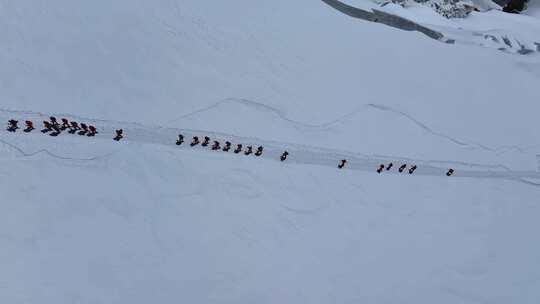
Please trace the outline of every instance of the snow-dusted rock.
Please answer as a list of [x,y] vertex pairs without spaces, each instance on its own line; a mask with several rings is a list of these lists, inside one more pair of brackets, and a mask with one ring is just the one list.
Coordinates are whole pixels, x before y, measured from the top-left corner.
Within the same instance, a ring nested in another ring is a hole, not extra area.
[[[443,16],[447,18],[465,18],[468,14],[476,9],[476,5],[472,2],[459,0],[392,0],[393,3],[398,4],[404,7],[408,5],[412,2],[420,3],[424,5],[428,6],[432,8],[438,13]],[[485,5],[481,6],[485,8]]]

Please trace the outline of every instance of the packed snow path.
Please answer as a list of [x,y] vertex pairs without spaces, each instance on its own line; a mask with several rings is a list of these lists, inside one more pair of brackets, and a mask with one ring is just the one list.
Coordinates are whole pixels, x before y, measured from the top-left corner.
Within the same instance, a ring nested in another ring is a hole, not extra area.
[[[277,161],[285,150],[290,153],[285,163],[290,164],[306,164],[336,167],[341,159],[347,159],[345,169],[372,172],[376,174],[376,169],[382,164],[394,163],[394,168],[389,171],[385,170],[383,174],[396,174],[409,175],[406,171],[399,173],[397,169],[401,164],[416,165],[419,167],[413,175],[433,176],[449,178],[445,175],[449,168],[456,169],[456,173],[451,177],[494,178],[512,180],[540,187],[540,171],[517,171],[498,164],[486,165],[457,161],[439,161],[412,159],[403,157],[385,157],[368,155],[349,151],[283,142],[271,141],[253,137],[245,137],[212,131],[173,128],[158,126],[150,126],[137,123],[91,119],[64,114],[54,116],[97,126],[99,133],[94,136],[104,140],[110,140],[112,145],[116,129],[123,129],[125,136],[120,144],[138,143],[167,145],[179,150],[189,149],[202,150],[208,153],[229,153],[231,157],[248,157],[269,159]],[[63,159],[73,159],[52,153],[45,149],[34,152],[25,151],[9,140],[14,136],[25,136],[31,138],[42,137],[54,142],[55,138],[40,132],[42,121],[49,119],[49,115],[40,113],[5,110],[0,110],[0,119],[7,121],[11,119],[32,120],[36,126],[36,130],[26,134],[20,129],[13,133],[3,129],[1,140],[2,144],[9,146],[24,156],[32,156],[43,152],[52,157]],[[246,156],[242,153],[237,155],[232,152],[212,151],[210,145],[206,147],[199,145],[191,147],[190,143],[192,136],[198,136],[200,140],[205,136],[209,136],[212,141],[217,140],[222,144],[226,141],[232,142],[234,150],[235,144],[241,144],[245,147],[250,145],[254,147],[264,146],[264,153],[260,156]],[[175,144],[178,134],[183,134],[185,142],[179,146]],[[80,136],[63,131],[60,137]],[[96,158],[78,159],[93,161]]]

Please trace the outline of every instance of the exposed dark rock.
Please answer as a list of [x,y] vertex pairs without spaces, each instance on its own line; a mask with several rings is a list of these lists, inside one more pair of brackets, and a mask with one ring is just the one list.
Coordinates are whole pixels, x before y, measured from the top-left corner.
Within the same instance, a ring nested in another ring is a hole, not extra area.
[[373,22],[377,22],[396,28],[408,31],[417,31],[422,33],[431,38],[438,40],[442,39],[444,36],[440,33],[409,20],[402,17],[377,10],[373,10],[372,12],[350,6],[337,0],[322,0],[323,2],[337,10],[351,17]]

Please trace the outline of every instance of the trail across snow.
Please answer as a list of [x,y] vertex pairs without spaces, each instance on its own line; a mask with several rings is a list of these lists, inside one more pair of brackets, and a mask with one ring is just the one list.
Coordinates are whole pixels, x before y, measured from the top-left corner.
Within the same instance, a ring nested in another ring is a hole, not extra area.
[[[73,115],[61,114],[56,116],[87,123],[96,126],[99,132],[95,137],[101,140],[112,140],[116,129],[124,129],[125,138],[118,144],[124,145],[132,143],[153,144],[170,146],[181,151],[186,149],[195,150],[207,153],[228,153],[220,151],[213,151],[209,147],[196,146],[191,148],[189,144],[193,136],[203,137],[207,136],[222,143],[229,140],[234,145],[241,143],[245,147],[249,145],[254,147],[263,146],[264,152],[261,158],[279,161],[279,157],[286,149],[290,154],[285,164],[303,164],[336,167],[341,158],[347,160],[346,169],[371,172],[376,174],[375,170],[381,164],[394,163],[394,169],[383,173],[410,175],[396,171],[399,164],[418,165],[414,175],[419,175],[446,178],[445,174],[449,168],[457,169],[454,177],[492,178],[507,179],[525,183],[529,185],[540,186],[529,179],[540,179],[540,172],[535,170],[527,171],[513,170],[503,165],[497,164],[486,165],[463,161],[414,159],[397,156],[388,157],[377,155],[370,155],[327,147],[319,147],[315,145],[305,145],[286,142],[278,142],[255,137],[247,137],[224,133],[218,131],[186,129],[157,126],[152,126],[135,123],[84,118]],[[13,136],[24,136],[29,138],[46,137],[53,142],[57,139],[45,134],[41,134],[38,128],[30,134],[26,134],[21,131],[14,133],[3,131],[2,142],[18,151],[24,156],[30,156],[43,152],[56,158],[73,159],[52,153],[45,149],[34,152],[28,152],[8,141]],[[41,121],[49,119],[49,115],[30,112],[21,112],[4,110],[0,113],[0,118],[6,121],[16,114],[23,120],[33,120],[38,126]],[[175,146],[175,140],[180,133],[185,137],[185,143],[180,146]],[[375,105],[369,106],[386,111],[394,111],[387,108]],[[237,155],[229,152],[231,157],[247,157],[242,154]],[[79,136],[64,132],[59,136]],[[468,145],[446,136],[444,136],[459,144]],[[78,158],[82,160],[92,160],[96,158]],[[429,128],[418,122],[423,128]],[[88,149],[92,148],[90,142]],[[412,120],[415,118],[407,117]],[[248,157],[257,157],[252,155]]]

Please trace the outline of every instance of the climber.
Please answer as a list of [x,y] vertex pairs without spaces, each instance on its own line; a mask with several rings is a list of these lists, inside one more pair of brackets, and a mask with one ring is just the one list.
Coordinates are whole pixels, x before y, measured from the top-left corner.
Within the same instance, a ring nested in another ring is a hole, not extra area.
[[220,144],[218,141],[214,141],[214,142],[211,149],[214,151],[216,151],[221,149]]
[[222,150],[225,152],[228,152],[230,150],[231,146],[231,142],[227,141],[226,141],[225,145]]
[[413,174],[414,172],[417,168],[416,164],[415,166],[414,164],[409,170],[409,174]]
[[26,124],[26,129],[25,127],[24,132],[28,133],[35,129],[33,125],[33,122],[28,120],[24,123]]
[[94,136],[98,133],[95,127],[91,125],[89,126],[88,127],[89,132],[88,132],[87,136],[92,137],[90,136]]
[[243,154],[248,155],[249,155],[253,153],[252,148],[252,146],[247,146],[246,149],[245,153]]
[[52,127],[51,123],[47,121],[43,121],[44,129],[41,130],[42,133],[46,133],[51,131],[53,130]]
[[378,172],[380,174],[385,168],[385,167],[382,163],[377,170],[377,174]]
[[51,125],[55,126],[53,125],[59,126],[59,123],[58,123],[56,118],[53,116],[51,116],[50,119]]
[[399,169],[398,171],[401,173],[407,168],[407,165],[405,164],[403,164]]
[[123,129],[119,129],[115,131],[116,133],[116,137],[112,138],[116,141],[120,141],[123,137]]
[[178,138],[176,142],[176,145],[181,145],[184,141],[184,137],[181,133],[180,135],[179,133]]
[[345,168],[344,167],[347,162],[347,160],[343,159],[338,166],[339,169]]
[[86,135],[87,134],[89,130],[88,131],[88,127],[85,123],[81,123],[80,125],[81,131],[78,132],[78,134],[82,136],[82,135]]
[[67,129],[71,127],[70,126],[69,121],[65,118],[60,119],[62,120],[62,124],[61,129],[62,131]]
[[18,121],[12,119],[8,121],[8,126],[7,131],[12,132],[16,132],[17,129],[19,129],[18,125]]
[[387,167],[386,168],[387,171],[391,170],[392,166],[393,168],[393,163],[389,163]]
[[201,145],[204,147],[208,146],[208,145],[210,141],[210,139],[207,135],[206,137],[205,135],[204,140]]
[[447,173],[446,172],[446,176],[450,177],[451,176],[455,173],[455,170],[453,169],[449,169]]
[[241,152],[243,147],[242,144],[238,144],[235,150],[234,151],[235,154],[237,154]]
[[50,136],[54,136],[55,137],[61,134],[61,129],[59,124],[58,123],[56,124],[52,124],[51,127],[53,131],[54,132],[49,133]]
[[286,160],[288,156],[289,153],[286,151],[284,151],[280,158],[280,159],[282,162]]
[[261,146],[259,146],[256,151],[255,154],[255,156],[261,156],[263,152],[263,147]]
[[71,134],[75,134],[77,130],[80,130],[80,128],[77,122],[73,121],[71,121],[71,125],[69,133]]
[[196,136],[195,135],[192,139],[192,141],[190,145],[192,147],[198,145],[200,142],[198,137]]

